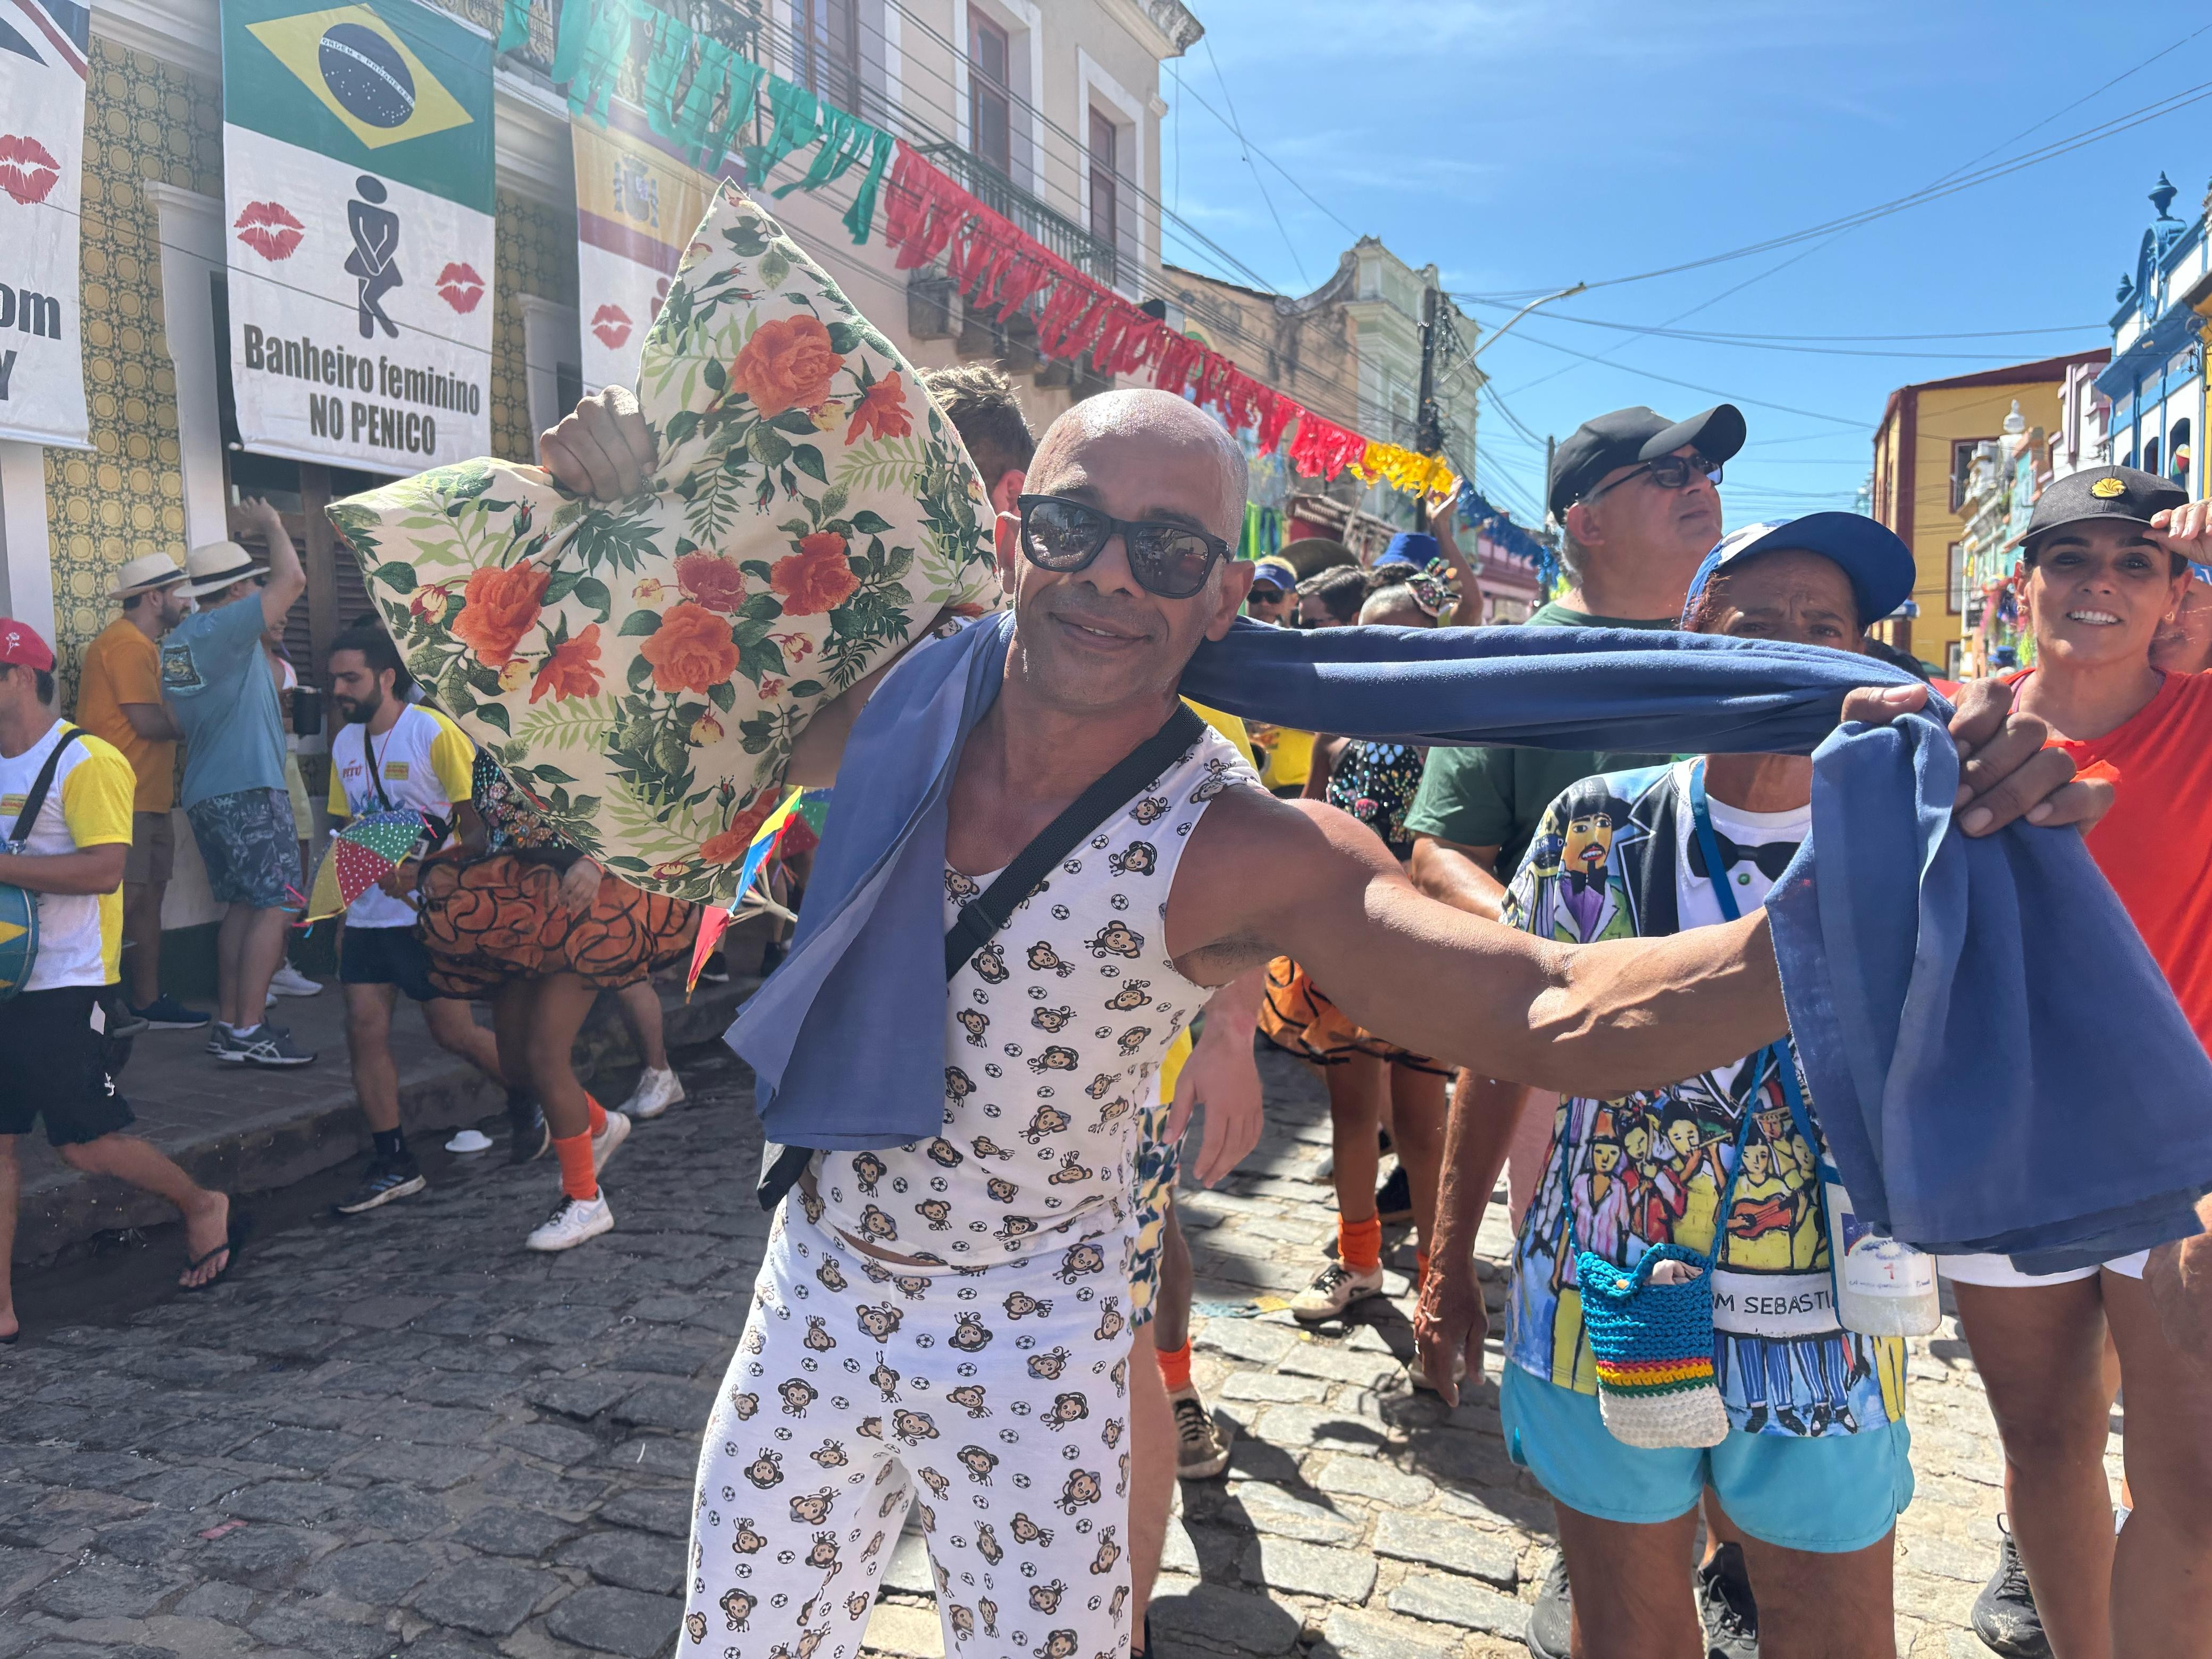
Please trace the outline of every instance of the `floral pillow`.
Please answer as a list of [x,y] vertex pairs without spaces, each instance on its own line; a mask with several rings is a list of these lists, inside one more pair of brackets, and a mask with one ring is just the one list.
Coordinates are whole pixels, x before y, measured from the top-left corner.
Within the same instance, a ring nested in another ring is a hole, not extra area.
[[538,802],[561,834],[639,885],[690,899],[724,898],[748,842],[778,801],[793,740],[817,708],[886,660],[949,607],[980,610],[997,597],[982,483],[957,437],[898,353],[759,205],[726,185],[699,228],[643,348],[638,397],[659,442],[659,466],[645,494],[604,506],[569,496],[541,468],[487,459],[434,470],[331,506],[329,517],[361,562],[368,589],[418,680]]

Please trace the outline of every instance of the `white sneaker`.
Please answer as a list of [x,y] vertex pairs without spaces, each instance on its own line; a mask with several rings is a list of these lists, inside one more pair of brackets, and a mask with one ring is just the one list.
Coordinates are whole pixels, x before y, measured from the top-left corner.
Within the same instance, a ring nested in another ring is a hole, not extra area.
[[324,988],[322,984],[307,979],[295,967],[288,962],[281,965],[271,977],[269,986],[273,995],[305,998],[317,995]]
[[619,1109],[632,1120],[648,1121],[659,1115],[672,1105],[685,1099],[684,1089],[672,1067],[657,1070],[648,1069],[643,1073],[635,1091]]
[[1180,1479],[1198,1480],[1209,1479],[1222,1473],[1231,1456],[1233,1425],[1226,1426],[1214,1419],[1194,1387],[1168,1393],[1177,1434],[1177,1474]]
[[551,1215],[527,1237],[526,1249],[538,1252],[556,1252],[568,1250],[611,1230],[615,1223],[604,1191],[587,1201],[563,1194]]
[[607,1111],[605,1126],[599,1134],[592,1137],[592,1154],[595,1176],[603,1170],[627,1139],[631,1130],[631,1121],[623,1110]]
[[1333,1260],[1318,1273],[1307,1288],[1290,1303],[1290,1312],[1301,1322],[1317,1322],[1340,1316],[1353,1302],[1382,1293],[1385,1284],[1381,1268],[1364,1273],[1352,1271]]

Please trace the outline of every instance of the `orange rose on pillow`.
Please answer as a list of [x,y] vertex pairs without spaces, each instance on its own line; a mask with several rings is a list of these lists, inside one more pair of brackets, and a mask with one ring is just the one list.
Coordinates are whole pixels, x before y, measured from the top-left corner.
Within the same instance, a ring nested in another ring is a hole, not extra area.
[[860,585],[846,556],[846,538],[834,532],[823,531],[800,538],[798,552],[776,562],[771,568],[770,580],[773,590],[783,599],[786,616],[804,616],[826,613],[848,600]]
[[502,668],[512,659],[518,643],[537,620],[550,579],[549,572],[525,564],[505,568],[487,565],[471,574],[464,592],[464,609],[451,626],[453,635],[469,646],[484,665]]
[[845,441],[848,447],[870,433],[886,438],[904,437],[912,430],[901,374],[894,371],[869,386],[852,412]]
[[764,321],[739,351],[732,366],[732,381],[750,397],[762,417],[772,417],[795,407],[814,408],[827,400],[832,376],[843,365],[843,357],[832,349],[827,328],[811,314]]
[[580,634],[559,644],[541,666],[532,684],[530,702],[534,704],[550,692],[557,701],[566,698],[596,695],[599,689],[599,625],[594,622]]
[[744,598],[744,576],[734,562],[716,555],[696,551],[679,556],[674,562],[681,595],[717,612],[734,612]]
[[698,605],[685,600],[664,615],[659,629],[644,641],[640,653],[653,666],[653,684],[664,693],[684,690],[702,693],[732,678],[739,659],[728,621]]

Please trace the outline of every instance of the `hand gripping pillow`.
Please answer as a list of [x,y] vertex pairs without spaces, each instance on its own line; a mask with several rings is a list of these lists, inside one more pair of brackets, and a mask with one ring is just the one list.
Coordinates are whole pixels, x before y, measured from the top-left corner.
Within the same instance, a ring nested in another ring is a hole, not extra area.
[[331,506],[330,518],[361,562],[368,591],[419,681],[536,800],[561,834],[639,886],[686,899],[725,898],[753,831],[777,805],[793,740],[822,704],[887,660],[950,607],[986,609],[997,600],[984,489],[956,434],[917,383],[913,368],[760,206],[726,185],[699,227],[643,348],[637,396],[657,439],[659,464],[645,494],[605,505],[569,496],[540,467],[488,459],[431,471]]

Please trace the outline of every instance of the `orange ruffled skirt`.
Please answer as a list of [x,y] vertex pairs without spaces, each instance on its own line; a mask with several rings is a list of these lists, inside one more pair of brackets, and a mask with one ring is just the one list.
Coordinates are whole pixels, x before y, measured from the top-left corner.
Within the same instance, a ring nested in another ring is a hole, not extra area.
[[610,874],[603,877],[593,905],[579,916],[559,903],[560,871],[507,854],[465,864],[433,862],[423,870],[420,890],[420,932],[430,955],[429,977],[434,988],[452,997],[482,998],[508,980],[572,972],[600,988],[621,988],[685,958],[696,933],[699,908],[687,902],[647,892]]
[[1310,1063],[1324,1066],[1340,1065],[1356,1055],[1366,1055],[1439,1076],[1450,1076],[1453,1067],[1381,1039],[1353,1023],[1316,987],[1302,967],[1287,957],[1273,959],[1267,969],[1266,994],[1259,1012],[1259,1030],[1273,1044]]

